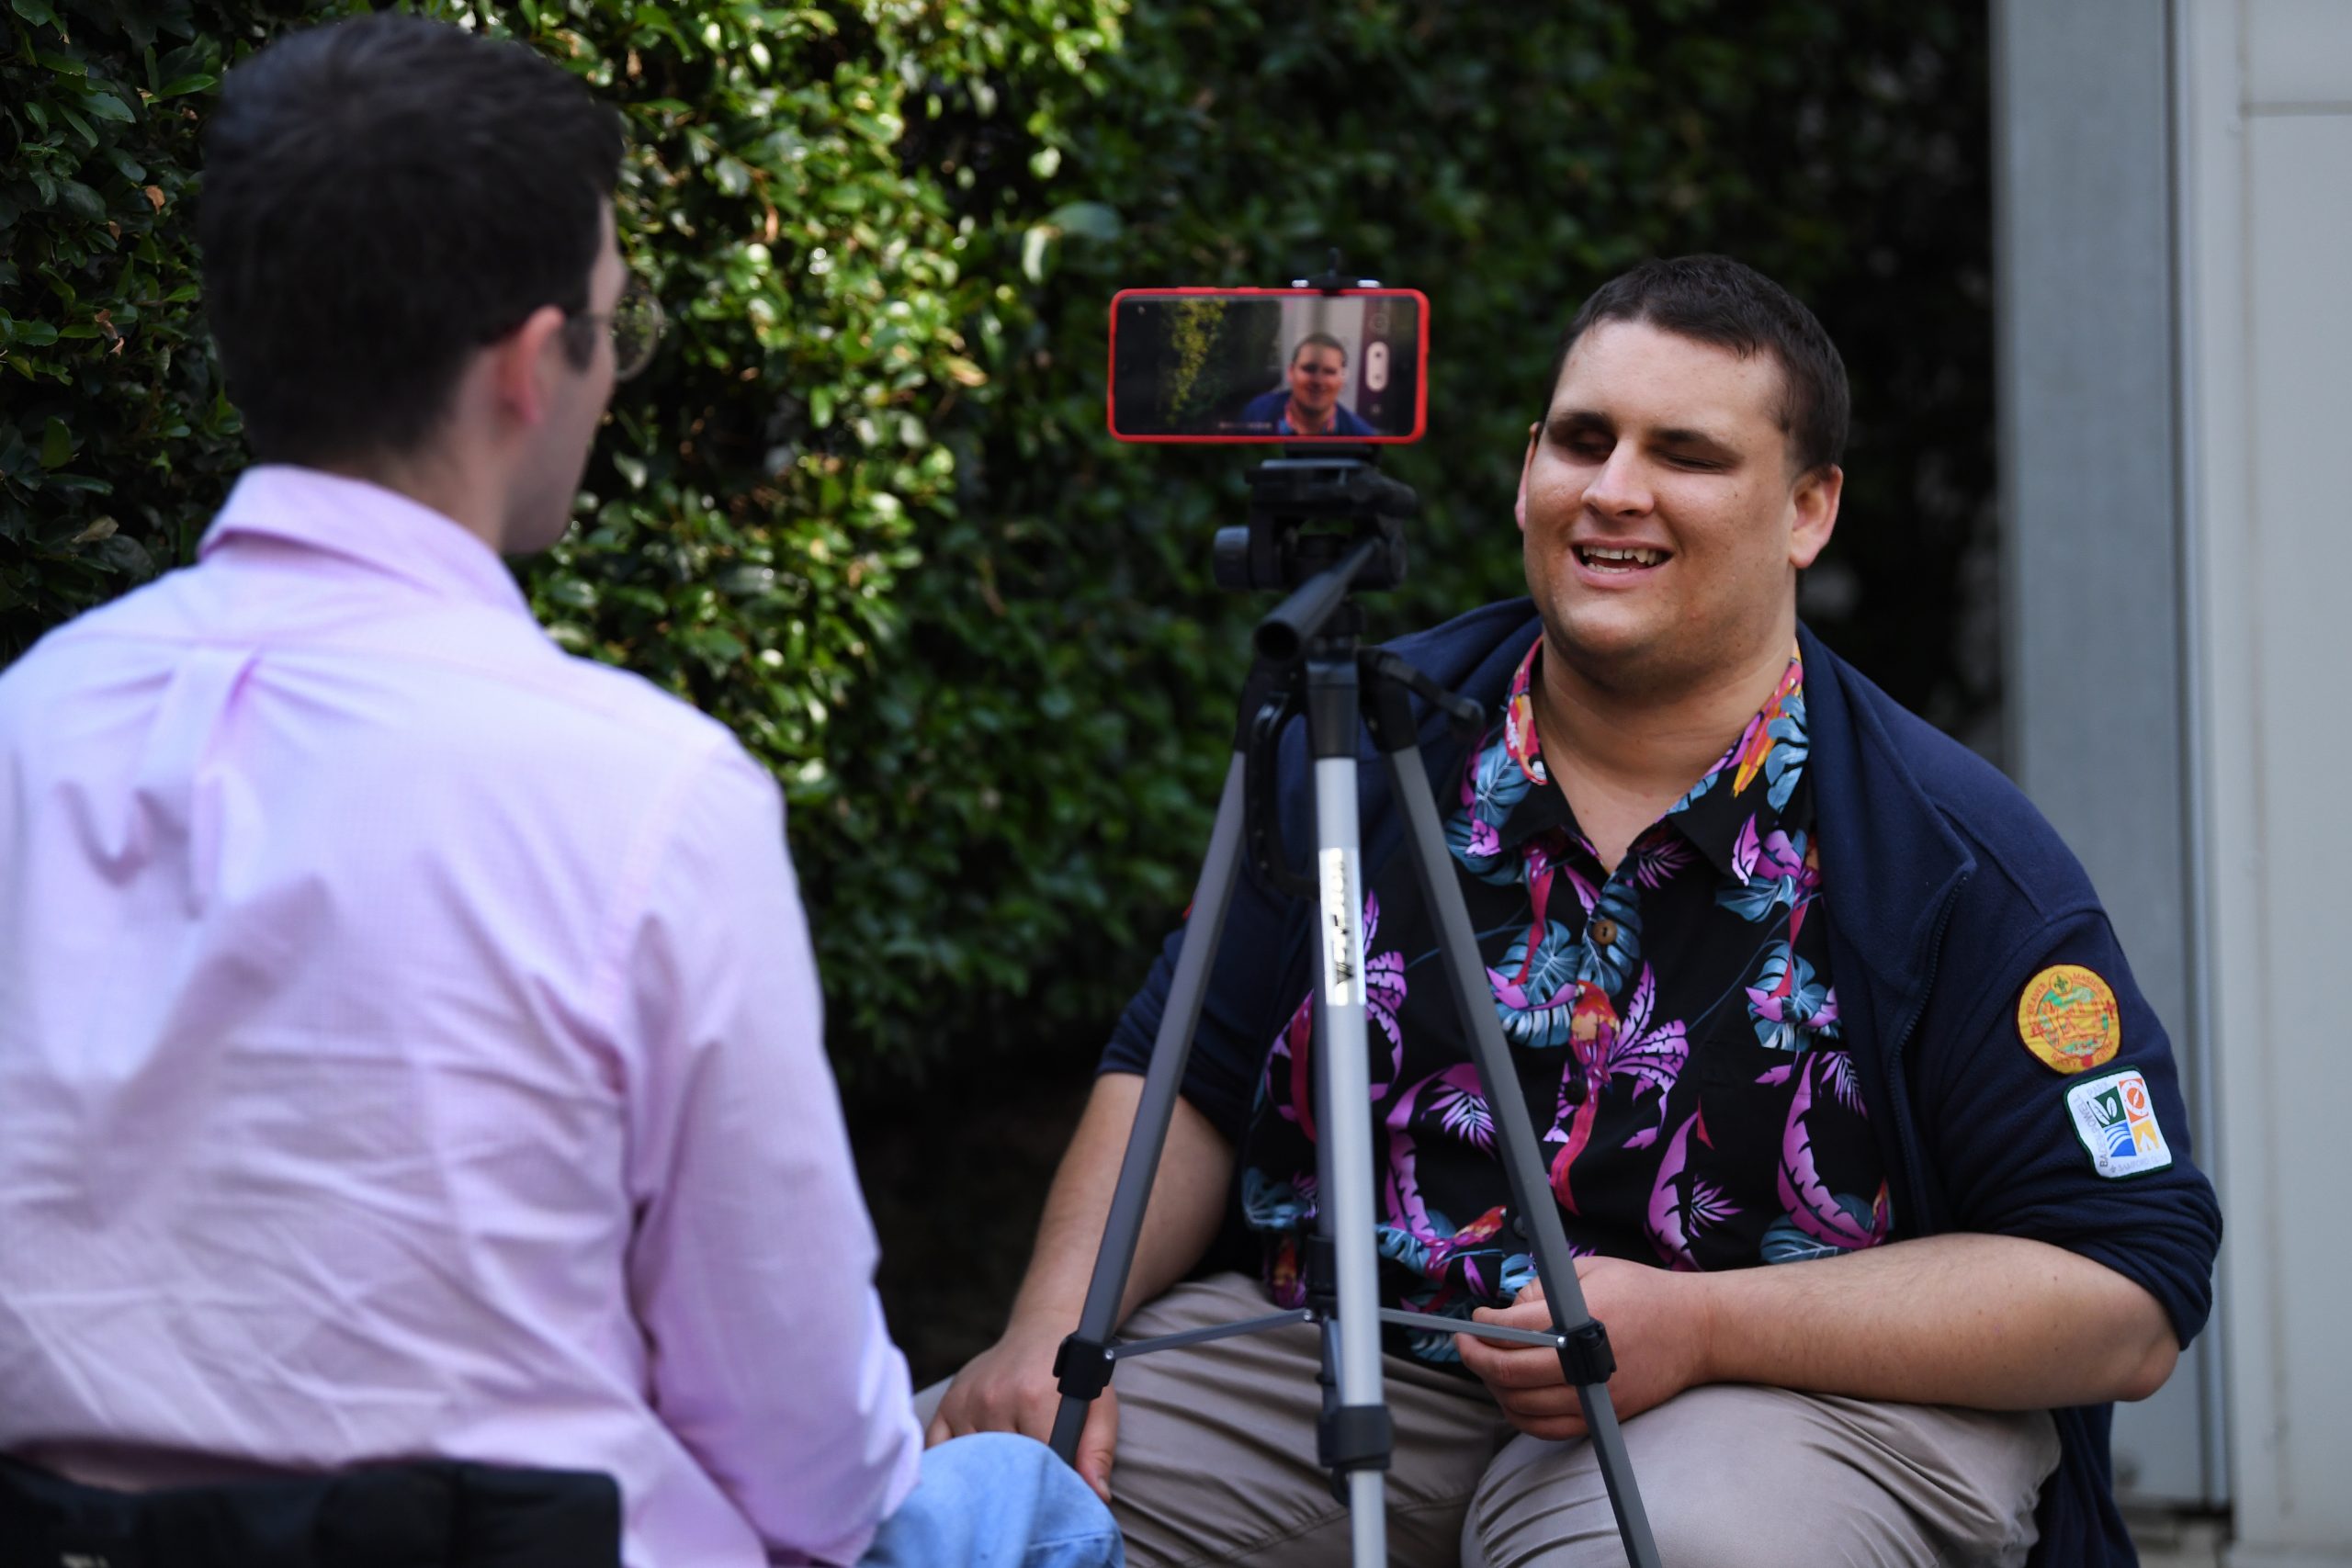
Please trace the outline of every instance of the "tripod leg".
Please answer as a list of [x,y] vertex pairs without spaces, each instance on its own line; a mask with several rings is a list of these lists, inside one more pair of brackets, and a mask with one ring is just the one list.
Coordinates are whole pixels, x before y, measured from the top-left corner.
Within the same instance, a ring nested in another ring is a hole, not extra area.
[[1409,727],[1391,727],[1407,743],[1386,754],[1394,794],[1406,813],[1407,837],[1427,906],[1435,919],[1443,964],[1471,1041],[1474,1060],[1493,1113],[1515,1209],[1526,1224],[1554,1325],[1570,1343],[1560,1354],[1569,1382],[1575,1384],[1628,1556],[1634,1568],[1657,1568],[1657,1555],[1606,1384],[1611,1366],[1604,1337],[1587,1309],[1533,1132],[1486,976],[1476,964],[1476,943],[1419,750],[1409,742]]
[[1325,1416],[1320,1444],[1324,1462],[1346,1477],[1355,1568],[1383,1568],[1385,1563],[1385,1473],[1390,1460],[1390,1425],[1383,1396],[1369,1068],[1367,1060],[1356,749],[1359,719],[1357,666],[1351,649],[1344,659],[1309,660],[1306,698],[1314,769],[1322,963],[1317,983],[1317,1071],[1325,1116],[1318,1143],[1323,1173],[1317,1202],[1332,1246],[1338,1302],[1338,1404]]
[[1237,751],[1227,773],[1148,1066],[1132,1133],[1124,1156],[1078,1329],[1064,1342],[1055,1366],[1062,1395],[1049,1445],[1065,1462],[1073,1462],[1089,1405],[1111,1380],[1110,1348],[1129,1273],[1206,990],[1208,976],[1239,866],[1244,806],[1245,758]]

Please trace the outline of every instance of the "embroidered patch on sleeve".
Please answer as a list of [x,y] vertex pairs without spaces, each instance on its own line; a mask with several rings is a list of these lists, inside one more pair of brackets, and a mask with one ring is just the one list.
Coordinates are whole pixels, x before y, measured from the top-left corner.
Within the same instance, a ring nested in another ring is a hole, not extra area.
[[2027,983],[2018,1003],[2018,1024],[2022,1042],[2035,1056],[2063,1074],[2079,1073],[2105,1064],[2116,1055],[2120,1044],[2120,1013],[2114,991],[2099,975],[2081,965],[2063,964],[2043,969]]
[[2113,1179],[2169,1168],[2173,1157],[2154,1111],[2145,1080],[2138,1070],[2132,1069],[2075,1085],[2067,1090],[2066,1100],[2078,1135],[2100,1175]]

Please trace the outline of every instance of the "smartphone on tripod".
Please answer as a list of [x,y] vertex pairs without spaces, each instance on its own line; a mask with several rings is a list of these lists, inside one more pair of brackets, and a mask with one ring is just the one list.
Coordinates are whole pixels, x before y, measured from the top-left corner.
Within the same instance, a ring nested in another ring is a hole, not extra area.
[[1134,442],[1396,444],[1419,440],[1426,427],[1429,309],[1419,290],[1359,287],[1331,289],[1134,288],[1116,293],[1111,303],[1108,426],[1114,438]]

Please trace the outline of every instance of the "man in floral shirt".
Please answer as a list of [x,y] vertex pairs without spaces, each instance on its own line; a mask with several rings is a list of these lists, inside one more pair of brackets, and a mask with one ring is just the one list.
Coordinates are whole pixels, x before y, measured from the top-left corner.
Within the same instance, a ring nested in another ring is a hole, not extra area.
[[[1792,657],[1770,699],[1713,769],[1606,868],[1546,772],[1532,701],[1540,642],[1516,669],[1504,717],[1472,758],[1447,829],[1526,1104],[1551,1114],[1544,1151],[1578,1251],[1693,1270],[1815,1257],[1876,1245],[1890,1230],[1887,1185],[1853,1066],[1838,1041],[1804,753],[1802,661]],[[1465,1032],[1442,978],[1436,936],[1408,866],[1392,864],[1365,908],[1367,1010],[1374,1039],[1374,1119],[1385,1134],[1379,1245],[1396,1304],[1432,1314],[1460,1313],[1514,1295],[1532,1279],[1526,1241],[1508,1227],[1508,1190]],[[1267,1242],[1266,1284],[1281,1305],[1305,1303],[1298,1250],[1312,1227],[1316,1157],[1308,1054],[1313,1036],[1312,998],[1305,997],[1269,1055],[1243,1145],[1244,1213]],[[1392,1348],[1438,1365],[1461,1361],[1454,1336],[1400,1334]]]
[[[1456,871],[1592,1313],[1608,1325],[1620,1367],[1610,1388],[1666,1562],[2130,1562],[2107,1468],[2109,1402],[2153,1393],[2208,1311],[2220,1216],[2188,1155],[2171,1055],[2077,863],[2005,780],[1887,699],[1796,625],[1794,583],[1836,526],[1848,400],[1842,364],[1813,316],[1772,283],[1722,257],[1647,263],[1595,293],[1570,326],[1523,467],[1518,508],[1531,600],[1480,609],[1396,649],[1494,716],[1466,752],[1423,728]],[[1316,1223],[1311,911],[1246,879],[1236,894],[1125,1303],[1133,1337],[1247,1315],[1299,1295],[1298,1243]],[[1384,781],[1367,755],[1363,814],[1369,1035],[1384,1303],[1519,1327],[1548,1325],[1432,937]],[[1306,1327],[1128,1362],[1090,1415],[1079,1465],[1113,1501],[1136,1562],[1341,1563],[1345,1519],[1315,1464],[1317,1335]],[[1397,1431],[1389,1539],[1399,1563],[1577,1564],[1621,1560],[1575,1394],[1550,1351],[1422,1333],[1393,1337],[1385,1378]],[[1052,1197],[1012,1322],[937,1404],[931,1435],[1051,1427],[1054,1348],[1075,1323],[1174,958],[1173,939],[1120,1024]],[[1181,1281],[1207,1257],[1232,1194],[1261,1268]],[[1305,745],[1295,726],[1282,761],[1285,840],[1312,841]]]

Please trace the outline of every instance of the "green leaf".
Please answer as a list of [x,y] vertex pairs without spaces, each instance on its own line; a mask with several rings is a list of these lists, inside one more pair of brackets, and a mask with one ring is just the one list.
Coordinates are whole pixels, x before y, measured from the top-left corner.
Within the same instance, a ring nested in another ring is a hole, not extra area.
[[1055,236],[1055,230],[1045,226],[1034,226],[1023,234],[1020,265],[1022,273],[1033,283],[1043,283],[1046,274],[1048,245]]
[[82,107],[85,112],[96,118],[121,123],[134,123],[136,118],[135,112],[112,92],[98,90],[86,93],[82,99]]
[[76,180],[62,183],[59,197],[60,203],[66,210],[93,223],[104,222],[107,217],[105,201],[96,191]]
[[1069,204],[1057,209],[1047,217],[1046,225],[1062,232],[1101,242],[1115,241],[1124,231],[1124,224],[1118,210],[1104,203],[1089,201]]
[[52,416],[46,423],[40,456],[40,466],[45,469],[54,469],[70,461],[74,454],[75,446],[70,429],[62,419]]
[[11,6],[17,16],[36,26],[58,26],[58,21],[54,11],[46,0],[11,0]]
[[599,598],[594,584],[577,577],[560,576],[545,582],[542,592],[546,599],[559,605],[576,611],[592,612],[597,607]]
[[218,85],[219,75],[209,73],[197,73],[177,77],[164,84],[154,95],[159,99],[166,99],[210,90]]

